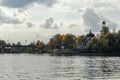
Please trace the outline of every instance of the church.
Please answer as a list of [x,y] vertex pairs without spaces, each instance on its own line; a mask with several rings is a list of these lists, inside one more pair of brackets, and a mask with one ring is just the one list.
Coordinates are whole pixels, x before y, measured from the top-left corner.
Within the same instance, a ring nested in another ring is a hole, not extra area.
[[[109,28],[106,26],[106,22],[104,20],[102,23],[102,30],[100,32],[101,35],[105,35],[108,31],[109,33]],[[96,36],[94,35],[96,34],[92,33],[91,29],[90,31],[86,36],[86,40],[87,38],[88,43],[90,43],[92,38]]]
[[86,40],[87,38],[88,43],[90,43],[92,38],[96,36],[92,33],[91,29],[90,31],[86,36]]
[[105,21],[103,21],[102,24],[102,30],[100,31],[101,35],[105,35],[108,31],[109,33],[109,28],[107,26]]
[[[100,31],[100,35],[105,35],[108,31],[109,33],[109,29],[106,25],[106,22],[104,20],[102,23],[102,29]],[[85,35],[87,42],[87,44],[90,44],[93,37],[95,37],[95,35],[92,31],[91,29],[88,34]],[[80,45],[76,48],[83,50],[87,48],[87,45],[84,45],[82,44]]]

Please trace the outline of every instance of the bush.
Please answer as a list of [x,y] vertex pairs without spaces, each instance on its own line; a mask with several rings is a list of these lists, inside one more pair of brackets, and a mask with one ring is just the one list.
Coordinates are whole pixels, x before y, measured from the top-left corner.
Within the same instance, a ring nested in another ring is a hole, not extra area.
[[47,53],[54,53],[54,50],[48,50]]

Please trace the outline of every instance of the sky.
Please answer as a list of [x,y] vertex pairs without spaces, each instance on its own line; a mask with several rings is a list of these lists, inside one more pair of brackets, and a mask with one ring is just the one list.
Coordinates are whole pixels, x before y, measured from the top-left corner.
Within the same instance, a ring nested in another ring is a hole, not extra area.
[[25,44],[26,39],[28,43],[33,42],[39,40],[43,41],[43,42],[47,43],[52,36],[56,34],[62,34],[71,33],[77,36],[89,33],[90,28],[91,29],[93,33],[98,34],[100,33],[101,27],[101,23],[103,20],[106,21],[107,25],[110,29],[110,31],[113,31],[115,29],[117,32],[120,28],[120,5],[120,0],[74,0],[0,0],[0,39],[4,40],[7,42],[13,43],[17,43],[19,41],[23,44]]

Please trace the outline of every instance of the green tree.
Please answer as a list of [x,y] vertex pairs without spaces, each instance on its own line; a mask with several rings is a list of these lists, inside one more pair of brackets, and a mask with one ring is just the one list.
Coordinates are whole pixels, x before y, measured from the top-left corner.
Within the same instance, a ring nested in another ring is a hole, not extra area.
[[90,50],[98,52],[105,52],[105,47],[103,43],[104,39],[104,37],[102,36],[98,37],[96,37],[92,38],[91,42],[88,47],[89,47]]
[[29,47],[27,49],[27,53],[34,53],[35,51],[35,43],[31,42],[32,43],[28,44]]
[[83,36],[78,36],[77,39],[77,43],[78,47],[80,45],[85,45],[86,46],[87,45],[87,41],[86,36],[82,35]]
[[4,47],[6,44],[7,43],[3,40],[0,40],[0,53],[3,52],[4,48]]
[[116,43],[118,53],[120,50],[120,29],[117,34],[116,34],[117,36]]
[[15,45],[20,46],[21,46],[21,42],[20,41]]
[[107,48],[111,51],[114,51],[116,49],[117,45],[116,46],[117,40],[117,35],[114,33],[108,33],[104,36],[105,38],[105,40]]

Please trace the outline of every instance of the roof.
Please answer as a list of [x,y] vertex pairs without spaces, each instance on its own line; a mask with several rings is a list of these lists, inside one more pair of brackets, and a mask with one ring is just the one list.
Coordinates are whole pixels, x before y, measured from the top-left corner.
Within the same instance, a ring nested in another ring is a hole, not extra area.
[[90,29],[90,32],[85,36],[88,37],[94,37],[95,36],[91,31]]
[[104,22],[103,20],[102,24],[106,24],[105,20]]

